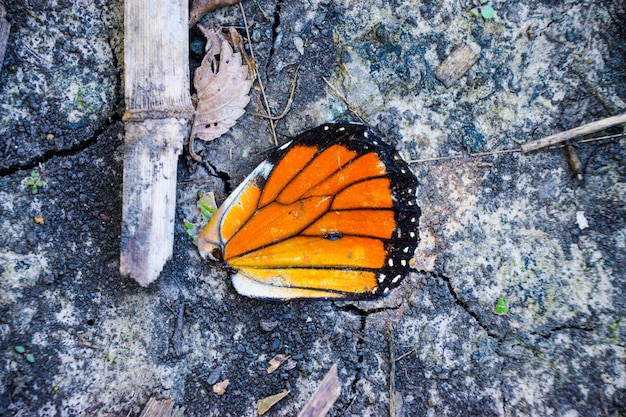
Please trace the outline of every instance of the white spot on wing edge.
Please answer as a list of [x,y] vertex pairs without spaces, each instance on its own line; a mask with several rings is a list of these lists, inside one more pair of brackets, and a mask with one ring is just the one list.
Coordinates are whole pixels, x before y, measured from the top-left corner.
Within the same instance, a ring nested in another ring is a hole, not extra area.
[[293,142],[293,140],[291,140],[287,142],[279,147],[279,150],[283,150],[290,146]]

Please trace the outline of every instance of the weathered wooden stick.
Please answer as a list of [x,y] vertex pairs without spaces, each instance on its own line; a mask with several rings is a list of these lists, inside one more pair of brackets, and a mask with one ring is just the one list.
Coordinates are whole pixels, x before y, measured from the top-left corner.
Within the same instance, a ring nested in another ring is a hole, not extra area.
[[325,376],[320,384],[314,393],[309,399],[298,415],[298,417],[321,417],[325,416],[340,394],[341,388],[337,373],[337,365],[333,364],[331,368]]
[[123,213],[120,266],[120,274],[129,276],[145,287],[157,278],[166,262],[172,255],[176,194],[176,170],[178,157],[182,150],[183,140],[188,135],[188,123],[193,113],[189,90],[188,49],[188,0],[125,0],[125,43],[124,48],[126,113],[124,162]]
[[183,407],[176,407],[172,399],[155,400],[154,398],[150,398],[148,402],[139,417],[183,417],[185,408]]
[[577,137],[600,131],[607,128],[623,123],[626,123],[626,113],[624,113],[580,126],[576,128],[538,139],[519,146],[524,153],[537,150],[549,146]]

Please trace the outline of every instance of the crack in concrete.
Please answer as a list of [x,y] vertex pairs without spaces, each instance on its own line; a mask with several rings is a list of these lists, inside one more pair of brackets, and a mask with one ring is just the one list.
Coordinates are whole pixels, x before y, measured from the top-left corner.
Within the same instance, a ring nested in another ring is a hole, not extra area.
[[224,192],[227,197],[231,194],[232,190],[231,179],[230,175],[226,172],[218,170],[215,165],[214,165],[208,161],[202,161],[201,165],[202,165],[209,175],[219,179],[223,182]]
[[279,32],[278,29],[280,25],[280,16],[282,5],[283,0],[278,0],[275,7],[274,14],[273,12],[274,21],[272,25],[272,42],[268,57],[265,68],[265,73],[268,74],[269,72],[269,67],[273,56],[275,52],[275,48],[277,40],[279,36]]
[[[350,398],[355,399],[357,394],[358,390],[357,385],[360,379],[359,377],[363,370],[363,363],[364,359],[363,348],[365,342],[361,337],[357,337],[356,347],[357,357],[357,362],[356,362],[354,378],[350,384]],[[340,311],[358,315],[360,319],[360,326],[359,331],[362,332],[365,330],[367,317],[370,313],[353,305],[350,304],[345,306],[339,307]],[[343,411],[346,411],[352,405],[353,400],[352,399]]]
[[[67,148],[61,149],[50,149],[46,151],[40,156],[27,163],[21,164],[11,165],[5,168],[0,168],[0,177],[10,176],[22,170],[31,170],[37,168],[40,164],[44,164],[55,158],[73,156],[87,149],[97,142],[98,138],[113,125],[122,120],[121,111],[114,113],[94,131],[92,135],[87,139]],[[120,69],[119,60],[114,47],[114,41],[110,33],[107,39],[111,51],[114,67],[118,69],[116,72],[116,86],[117,94],[113,101],[118,102],[123,95],[119,93],[123,91],[122,72]],[[123,109],[123,102],[119,104]]]
[[51,149],[45,152],[40,156],[27,163],[12,165],[6,168],[0,168],[0,177],[10,176],[24,170],[32,170],[48,162],[53,159],[61,157],[69,157],[74,156],[87,149],[97,142],[99,137],[103,134],[113,125],[119,121],[121,121],[121,115],[116,114],[95,130],[91,137],[72,146],[62,149]]
[[[354,378],[350,384],[350,398],[352,398],[351,402],[341,411],[347,411],[351,405],[353,401],[357,396],[358,388],[357,384],[360,380],[363,373],[363,364],[365,357],[363,351],[367,341],[361,337],[357,336],[356,349],[357,355],[357,359]],[[362,309],[352,304],[349,304],[344,306],[340,306],[339,309],[344,312],[357,315],[360,319],[360,327],[359,331],[361,332],[365,331],[369,315],[391,310],[396,310],[400,307],[384,307],[367,310]],[[391,334],[389,337],[393,337]]]
[[528,334],[539,336],[545,339],[549,339],[557,333],[566,330],[577,330],[587,332],[593,332],[597,331],[597,328],[592,326],[586,327],[586,326],[564,323],[566,324],[559,325],[555,327],[542,331],[531,332]]
[[452,296],[455,302],[455,304],[461,308],[468,313],[485,332],[491,337],[500,343],[502,342],[502,338],[494,330],[490,329],[488,325],[483,322],[479,314],[472,310],[468,304],[462,299],[459,296],[453,287],[449,277],[446,276],[442,273],[432,273],[433,276],[442,280],[446,283],[449,292]]
[[[442,273],[433,273],[434,276],[443,280],[446,284],[449,292],[453,297],[455,304],[467,312],[486,333],[497,342],[497,348],[495,353],[497,357],[501,358],[499,375],[503,375],[503,371],[505,366],[505,360],[506,356],[499,353],[507,334],[500,336],[481,320],[480,315],[473,311],[465,301],[461,299],[452,285],[450,278]],[[504,378],[500,376],[498,387],[500,391],[502,402],[502,408],[504,412],[504,415],[508,415],[508,400],[505,389],[504,382]]]

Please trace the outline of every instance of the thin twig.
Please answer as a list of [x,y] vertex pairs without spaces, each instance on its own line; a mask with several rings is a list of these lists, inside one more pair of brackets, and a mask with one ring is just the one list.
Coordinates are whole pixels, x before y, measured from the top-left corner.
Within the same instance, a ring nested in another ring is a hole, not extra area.
[[323,76],[320,76],[323,80],[335,95],[341,100],[342,100],[347,107],[349,111],[353,113],[363,124],[367,124],[363,117],[361,117],[359,113],[352,107],[345,96],[329,81]]
[[290,94],[287,102],[282,113],[277,116],[266,115],[258,113],[251,113],[251,115],[263,118],[272,120],[277,121],[281,119],[286,116],[289,111],[293,101],[293,98],[296,86],[299,68],[299,65],[298,65],[291,83]]
[[396,362],[400,361],[400,360],[409,355],[412,353],[417,351],[417,348],[414,348],[403,354],[399,356],[396,360]]
[[245,29],[245,27],[229,26],[228,30],[228,34],[232,43],[236,46],[245,62],[247,66],[250,73],[250,79],[254,82],[256,75],[257,61],[253,58],[251,59],[246,52],[245,49],[242,37],[239,34],[238,29]]
[[[516,153],[522,152],[522,149],[509,149],[483,152],[449,156],[445,157],[435,157],[418,159],[408,160],[407,163],[418,163],[431,162],[444,161],[458,159],[481,157],[501,154]],[[575,143],[588,143],[602,140],[611,139],[623,136],[623,134],[616,134],[614,135],[608,135],[600,137],[584,139],[574,142]],[[549,148],[552,149],[559,149],[568,146],[564,144],[557,144]]]
[[396,361],[394,355],[393,332],[393,328],[391,324],[389,324],[388,331],[389,362],[390,371],[389,372],[389,417],[395,417],[396,413],[395,394],[395,375],[396,367],[395,369]]
[[[244,9],[241,3],[239,3],[240,8],[244,22],[246,32],[246,36],[248,40],[250,47],[250,53],[252,58],[256,63],[256,59],[254,53],[250,34],[246,16]],[[257,68],[255,68],[255,77],[258,81],[267,114],[271,116],[271,112],[267,98],[265,92],[264,86],[260,76],[259,76]],[[270,125],[274,146],[278,146],[277,134],[276,136],[274,121],[270,118],[268,121]]]
[[476,153],[472,153],[465,155],[455,155],[444,157],[437,157],[425,158],[413,160],[408,160],[407,163],[418,163],[429,162],[450,160],[457,159],[462,159],[470,157],[480,157],[493,155],[500,154],[520,152],[522,151],[519,149],[509,149],[507,150],[501,150],[484,152]]
[[268,16],[264,10],[261,6],[258,0],[255,1],[255,2],[261,14],[266,21],[269,21],[270,19],[269,20]]
[[202,178],[200,179],[194,179],[179,181],[176,183],[179,184],[185,185],[192,184],[201,184],[211,182],[215,179],[211,178]]
[[560,143],[573,138],[585,135],[603,130],[609,127],[624,123],[626,123],[626,113],[603,119],[590,123],[562,132],[535,140],[524,144],[520,146],[521,151],[525,153]]
[[610,139],[621,137],[625,137],[626,135],[623,133],[618,133],[620,134],[607,135],[599,137],[589,138],[585,139],[581,139],[575,143],[588,143],[601,140]]
[[202,161],[202,157],[195,153],[194,148],[194,143],[195,135],[190,135],[189,138],[189,146],[188,144],[189,150],[189,154],[195,161],[200,162]]

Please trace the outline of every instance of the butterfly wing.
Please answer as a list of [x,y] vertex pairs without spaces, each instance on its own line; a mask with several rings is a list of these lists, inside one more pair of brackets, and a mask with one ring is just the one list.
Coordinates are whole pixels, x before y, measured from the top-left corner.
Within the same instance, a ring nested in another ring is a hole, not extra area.
[[395,150],[361,124],[330,124],[308,131],[281,147],[255,169],[222,205],[198,238],[199,253],[217,259],[223,259],[234,272],[232,282],[241,295],[266,299],[323,298],[360,299],[377,297],[397,286],[408,271],[408,264],[418,243],[418,223],[420,212],[415,196],[417,181],[407,165]]

